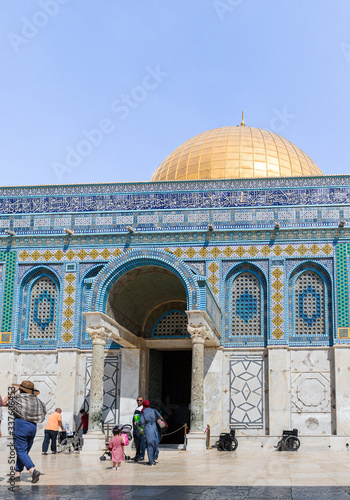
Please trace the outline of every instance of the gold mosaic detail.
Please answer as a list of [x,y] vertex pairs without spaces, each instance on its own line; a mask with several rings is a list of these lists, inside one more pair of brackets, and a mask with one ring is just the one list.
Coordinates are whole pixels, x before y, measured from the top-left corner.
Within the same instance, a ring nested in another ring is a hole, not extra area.
[[[284,320],[283,313],[284,315],[283,298],[283,274],[284,276],[283,268],[278,267],[274,267],[271,273],[272,280],[271,285],[272,289],[277,290],[272,294],[271,301],[271,316],[272,336],[277,340],[282,338],[284,334],[283,327]],[[275,255],[280,254],[283,250],[279,245],[274,248]],[[290,244],[285,250],[291,251],[293,248]]]
[[73,298],[69,296],[65,299],[64,298],[64,302],[67,306],[71,306],[75,302]]
[[68,283],[70,284],[77,278],[71,273],[70,273],[65,277],[67,278],[65,278]]
[[244,257],[243,256],[246,252],[246,250],[241,246],[240,246],[235,250],[236,254],[240,257]]
[[[302,256],[308,255],[311,257],[319,255],[330,255],[333,251],[333,247],[328,244],[323,245],[309,244],[294,245],[290,244],[286,245],[281,244],[267,245],[238,245],[206,247],[202,246],[180,247],[165,248],[164,251],[171,253],[180,258],[187,257],[190,259],[207,259],[211,257],[218,258],[242,258],[248,254],[251,257],[267,257],[272,254],[275,256],[291,256],[295,254]],[[22,251],[19,255],[19,260],[23,262],[30,261],[36,262],[40,260],[47,262],[66,261],[78,260],[83,261],[93,261],[99,258],[106,260],[112,257],[117,257],[124,252],[118,248],[86,249],[81,248],[76,250],[70,249],[66,252],[59,250],[55,251],[47,249],[43,251]]]
[[276,268],[272,273],[273,276],[277,279],[279,279],[283,274],[284,273],[280,270],[282,269]]
[[46,250],[42,255],[42,256],[46,261],[50,260],[53,255],[49,250]]
[[68,343],[71,339],[72,341],[73,335],[71,333],[67,332],[63,335],[62,334],[62,339],[66,342]]
[[111,253],[108,249],[105,249],[100,253],[102,257],[106,260],[110,257]]
[[19,254],[19,259],[23,261],[26,261],[30,256],[27,251],[24,251]]
[[196,252],[192,247],[190,248],[189,249],[185,251],[185,253],[189,258],[193,258],[196,253]]
[[95,249],[94,249],[89,252],[89,256],[94,260],[99,256],[99,252]]
[[278,340],[284,335],[284,333],[281,329],[277,327],[273,332],[273,336]]
[[211,263],[208,267],[209,270],[213,273],[215,273],[219,268],[218,263],[217,265],[214,261],[213,263]]
[[77,253],[77,257],[78,256],[80,260],[84,260],[88,255],[88,253],[83,249],[81,250]]
[[252,257],[253,257],[259,252],[257,248],[255,246],[251,246],[248,250],[249,255]]

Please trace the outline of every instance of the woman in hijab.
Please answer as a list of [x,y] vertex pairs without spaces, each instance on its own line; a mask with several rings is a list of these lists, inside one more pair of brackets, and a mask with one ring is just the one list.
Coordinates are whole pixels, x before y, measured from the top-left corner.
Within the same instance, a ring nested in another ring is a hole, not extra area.
[[144,427],[144,433],[146,441],[148,460],[149,460],[148,465],[153,466],[158,458],[159,450],[158,448],[160,440],[160,432],[157,425],[157,419],[161,417],[159,413],[154,409],[150,408],[150,404],[149,400],[143,400],[143,408],[141,412],[140,422]]

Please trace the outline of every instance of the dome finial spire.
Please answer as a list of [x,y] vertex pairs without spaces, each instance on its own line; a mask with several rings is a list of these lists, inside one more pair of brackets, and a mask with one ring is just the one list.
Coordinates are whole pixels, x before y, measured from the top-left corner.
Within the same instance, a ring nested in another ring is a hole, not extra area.
[[245,127],[244,114],[243,109],[242,112],[242,119],[241,126],[244,127]]

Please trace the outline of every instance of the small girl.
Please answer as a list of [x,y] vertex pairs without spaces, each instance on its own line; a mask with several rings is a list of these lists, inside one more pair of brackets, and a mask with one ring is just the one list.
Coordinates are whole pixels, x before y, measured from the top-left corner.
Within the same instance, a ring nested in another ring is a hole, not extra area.
[[124,455],[124,451],[125,439],[121,432],[121,428],[120,430],[117,426],[113,428],[113,436],[109,444],[108,450],[112,451],[112,470],[120,470],[121,461],[125,461]]

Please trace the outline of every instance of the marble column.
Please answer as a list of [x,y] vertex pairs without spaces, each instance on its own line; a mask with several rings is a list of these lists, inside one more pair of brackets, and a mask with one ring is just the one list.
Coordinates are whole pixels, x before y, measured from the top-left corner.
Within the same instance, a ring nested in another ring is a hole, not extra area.
[[104,449],[104,442],[105,438],[102,427],[103,393],[103,382],[104,368],[105,346],[108,336],[104,327],[87,327],[87,331],[92,340],[92,357],[91,378],[90,389],[89,412],[89,428],[88,432],[84,437],[84,441],[83,452],[90,451],[96,451]]
[[191,406],[190,429],[187,442],[187,450],[205,450],[204,418],[204,344],[207,333],[207,327],[204,325],[198,325],[194,326],[188,325],[188,332],[190,333],[192,341],[192,365],[191,388]]

